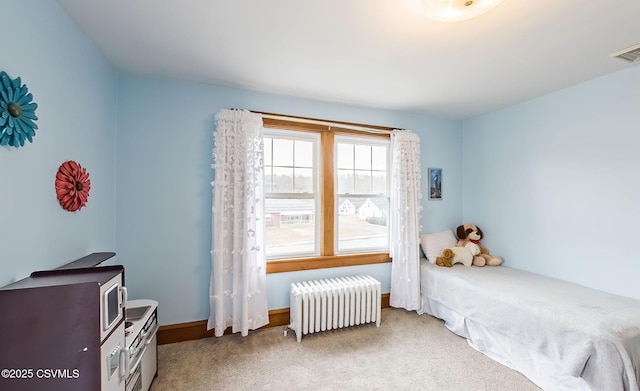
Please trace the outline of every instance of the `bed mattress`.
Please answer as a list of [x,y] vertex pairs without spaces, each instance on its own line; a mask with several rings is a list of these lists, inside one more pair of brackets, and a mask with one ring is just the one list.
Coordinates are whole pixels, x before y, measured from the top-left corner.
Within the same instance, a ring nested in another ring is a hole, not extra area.
[[568,282],[507,267],[466,267],[458,264],[451,268],[440,267],[423,260],[421,266],[422,312],[444,319],[446,326],[454,332],[468,339],[471,346],[522,373],[545,390],[577,389],[638,391],[638,379],[640,375],[640,301],[599,291]]

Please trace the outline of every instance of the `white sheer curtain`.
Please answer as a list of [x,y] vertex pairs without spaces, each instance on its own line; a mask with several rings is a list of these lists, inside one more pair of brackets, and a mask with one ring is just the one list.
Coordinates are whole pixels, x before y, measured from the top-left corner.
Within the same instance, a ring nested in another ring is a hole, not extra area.
[[265,325],[269,322],[266,289],[266,261],[264,245],[264,208],[262,119],[260,115],[241,110],[221,110],[216,116],[216,129],[214,133],[213,166],[215,170],[215,177],[212,183],[213,191],[212,247],[211,252],[212,269],[210,287],[210,314],[207,329],[215,328],[215,336],[222,336],[225,329],[231,325],[233,333],[240,332],[246,337],[249,331]]
[[395,130],[392,134],[391,202],[390,249],[390,254],[393,259],[391,277],[390,306],[410,310],[417,310],[421,309],[420,288],[420,261],[419,246],[421,199],[420,183],[421,179],[420,156],[420,139],[416,134],[405,130]]

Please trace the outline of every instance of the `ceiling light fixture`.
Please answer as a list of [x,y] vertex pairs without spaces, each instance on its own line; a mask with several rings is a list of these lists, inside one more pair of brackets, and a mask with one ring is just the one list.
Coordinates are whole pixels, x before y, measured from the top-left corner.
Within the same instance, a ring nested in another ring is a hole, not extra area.
[[470,19],[485,13],[494,8],[503,2],[503,0],[421,0],[428,17],[439,22],[456,22]]

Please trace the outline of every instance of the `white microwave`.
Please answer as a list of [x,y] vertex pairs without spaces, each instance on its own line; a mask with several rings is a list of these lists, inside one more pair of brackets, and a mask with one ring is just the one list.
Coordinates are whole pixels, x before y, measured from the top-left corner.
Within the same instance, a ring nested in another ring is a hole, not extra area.
[[123,284],[123,274],[119,273],[108,281],[100,285],[100,306],[101,342],[105,339],[124,317],[124,309],[127,299],[127,291]]

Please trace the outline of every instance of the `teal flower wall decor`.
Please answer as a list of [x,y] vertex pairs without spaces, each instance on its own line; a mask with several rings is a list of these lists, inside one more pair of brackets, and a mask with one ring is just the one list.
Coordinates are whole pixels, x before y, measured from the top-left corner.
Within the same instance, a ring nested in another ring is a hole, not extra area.
[[34,121],[38,119],[35,113],[37,107],[37,103],[32,103],[33,95],[29,93],[26,85],[21,85],[21,81],[20,77],[12,80],[4,71],[0,71],[0,145],[9,145],[17,148],[23,146],[26,140],[32,142],[37,126]]

